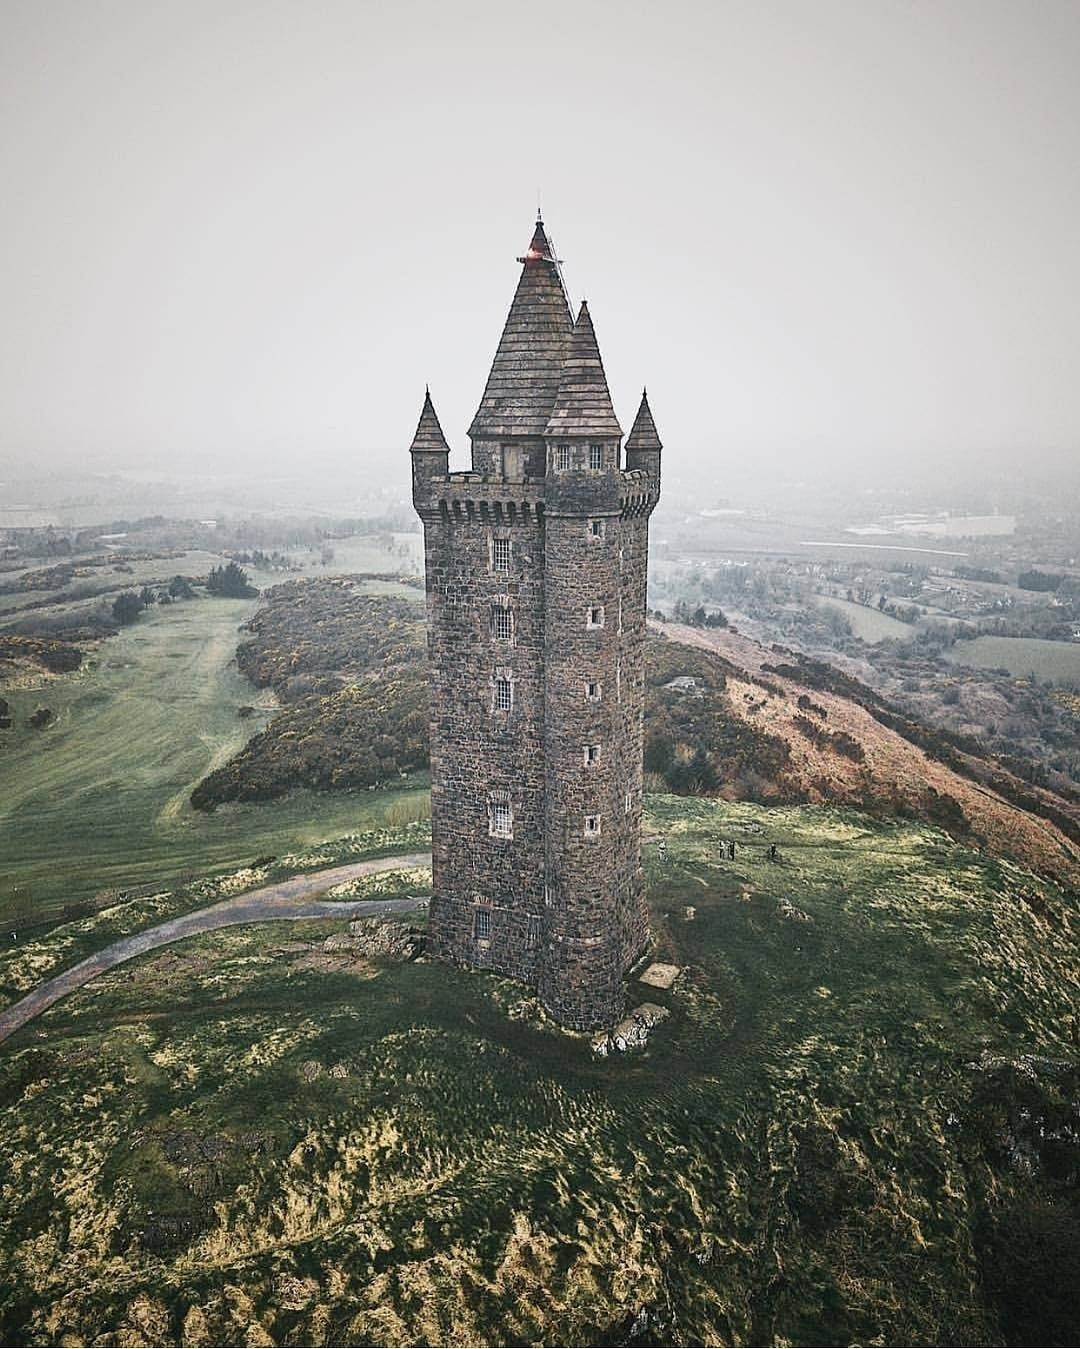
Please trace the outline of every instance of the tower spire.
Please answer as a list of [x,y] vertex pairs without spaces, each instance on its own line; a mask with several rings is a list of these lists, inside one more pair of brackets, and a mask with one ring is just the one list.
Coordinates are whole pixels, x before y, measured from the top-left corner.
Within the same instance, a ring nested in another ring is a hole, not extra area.
[[472,439],[497,439],[514,436],[541,437],[557,391],[561,367],[568,349],[573,323],[555,255],[538,212],[529,248],[517,260],[522,263],[522,270],[477,413],[468,431]]
[[623,433],[615,414],[587,301],[583,300],[573,332],[569,350],[561,370],[556,398],[546,428],[546,436],[612,436],[621,437]]
[[425,385],[425,397],[418,425],[409,452],[448,452],[449,448],[431,399],[429,386]]

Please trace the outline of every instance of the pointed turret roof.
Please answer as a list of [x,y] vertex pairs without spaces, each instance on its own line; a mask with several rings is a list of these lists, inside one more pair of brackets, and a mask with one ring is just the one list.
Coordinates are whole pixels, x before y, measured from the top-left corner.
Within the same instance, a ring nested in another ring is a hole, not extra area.
[[626,451],[641,450],[660,451],[662,447],[647,398],[647,391],[643,389],[642,399],[632,428],[625,445]]
[[417,428],[409,451],[450,451],[432,402],[429,389],[426,389],[424,402]]
[[583,301],[574,328],[569,350],[560,373],[557,395],[546,428],[547,436],[622,436],[622,430],[615,415],[587,302]]
[[539,217],[528,250],[519,260],[523,268],[480,404],[469,430],[470,437],[498,437],[516,435],[541,436],[555,399],[562,364],[568,350],[573,324],[557,261]]

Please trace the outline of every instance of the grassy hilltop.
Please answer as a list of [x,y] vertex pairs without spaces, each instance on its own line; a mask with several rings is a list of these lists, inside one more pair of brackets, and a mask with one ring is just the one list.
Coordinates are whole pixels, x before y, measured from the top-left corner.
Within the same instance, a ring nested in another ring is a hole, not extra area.
[[[685,969],[673,992],[634,991],[673,1010],[641,1055],[596,1061],[586,1040],[554,1029],[518,984],[429,964],[347,954],[324,942],[341,923],[237,929],[159,952],[91,984],[0,1048],[0,1268],[0,1340],[34,1343],[911,1343],[1065,1343],[1080,1314],[1072,1268],[1080,1235],[1075,900],[1018,866],[965,850],[931,828],[816,807],[772,808],[652,796],[647,829],[667,838],[668,864],[647,847],[657,955]],[[716,862],[718,837],[737,839],[737,861]]]

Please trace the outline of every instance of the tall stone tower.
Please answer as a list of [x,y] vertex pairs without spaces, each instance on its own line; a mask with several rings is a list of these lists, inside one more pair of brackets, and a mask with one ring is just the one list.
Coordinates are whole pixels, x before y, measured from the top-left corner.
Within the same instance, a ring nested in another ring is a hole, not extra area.
[[621,438],[587,304],[573,321],[556,258],[538,219],[480,405],[471,425],[472,470],[449,473],[448,446],[428,393],[411,448],[414,505],[424,524],[429,655],[434,889],[429,922],[429,948],[443,960],[505,972],[537,988],[543,1004],[563,1025],[583,1029],[612,1024],[623,1012],[622,978],[647,942],[647,914],[640,849],[648,519],[659,496],[661,446],[645,395],[622,456]]

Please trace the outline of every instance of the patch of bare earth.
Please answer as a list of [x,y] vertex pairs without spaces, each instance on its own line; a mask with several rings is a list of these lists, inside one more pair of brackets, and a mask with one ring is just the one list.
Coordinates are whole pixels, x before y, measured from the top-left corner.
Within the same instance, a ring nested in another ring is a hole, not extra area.
[[[656,625],[673,642],[714,652],[748,675],[745,680],[729,673],[725,699],[732,716],[783,738],[790,746],[790,758],[776,781],[781,795],[793,801],[828,802],[873,809],[885,806],[945,828],[956,837],[976,840],[992,853],[1013,859],[1071,888],[1080,882],[1080,850],[1054,824],[1018,807],[988,787],[968,779],[881,723],[865,708],[843,696],[812,687],[763,667],[786,663],[785,658],[737,633],[669,624]],[[837,751],[828,740],[816,744],[799,728],[810,720],[831,737],[847,734],[862,748],[861,760]],[[1052,799],[1058,809],[1069,812],[1069,805],[1052,794],[1016,781],[1029,795]],[[799,696],[807,697],[827,715],[798,706]],[[750,677],[766,680],[776,691],[764,689]],[[962,810],[962,820],[948,802]]]

